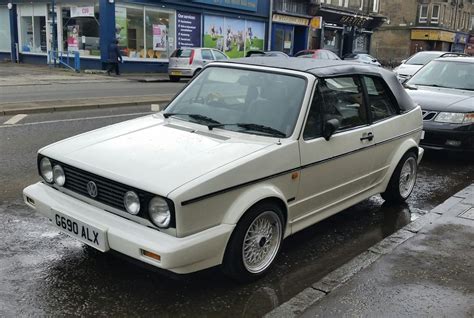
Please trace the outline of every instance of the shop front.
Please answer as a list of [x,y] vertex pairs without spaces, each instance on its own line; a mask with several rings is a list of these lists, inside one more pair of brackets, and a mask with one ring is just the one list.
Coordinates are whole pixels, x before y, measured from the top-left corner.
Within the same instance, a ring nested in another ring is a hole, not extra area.
[[307,49],[309,18],[305,17],[284,15],[275,13],[272,17],[272,34],[271,49],[274,51],[279,51],[284,52],[289,55],[294,55],[299,51]]
[[455,36],[454,45],[453,43],[452,51],[455,52],[461,53],[465,53],[467,44],[468,43],[469,35],[470,34],[466,33],[457,32]]
[[455,38],[456,34],[453,32],[436,29],[427,29],[417,28],[411,30],[411,47],[410,45],[411,54],[421,51],[451,51],[454,46]]
[[358,14],[326,7],[320,7],[316,13],[316,16],[321,17],[322,22],[320,28],[311,30],[310,37],[310,49],[327,49],[341,56],[351,53],[369,53],[370,49],[372,30],[383,24],[385,18],[381,16],[374,16]]
[[[7,6],[8,1],[0,0],[0,54],[11,54],[12,45],[18,47],[19,58],[20,62],[33,63],[53,63],[51,52],[57,50],[59,54],[68,54],[79,53],[82,68],[104,69],[108,62],[108,46],[117,38],[124,60],[122,71],[157,72],[166,72],[169,57],[177,47],[214,47],[226,52],[231,57],[242,57],[249,49],[264,49],[266,40],[268,15],[268,1],[249,0],[233,2],[214,0],[160,0],[133,0],[129,1],[91,0],[87,1],[55,0],[53,9],[51,1],[18,1],[10,10]],[[18,40],[12,39],[13,30],[9,26],[13,15],[19,20],[12,24],[18,33]]]

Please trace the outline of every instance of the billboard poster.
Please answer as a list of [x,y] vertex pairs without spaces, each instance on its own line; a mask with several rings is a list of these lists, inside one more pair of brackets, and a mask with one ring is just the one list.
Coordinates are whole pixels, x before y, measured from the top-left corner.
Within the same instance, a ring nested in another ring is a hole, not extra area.
[[166,25],[160,24],[154,24],[152,25],[153,33],[153,50],[156,51],[165,51],[167,46],[167,40],[166,42],[167,33],[167,29]]
[[265,25],[266,24],[262,22],[252,21],[246,20],[246,51],[251,50],[264,50]]
[[71,26],[67,26],[67,39],[68,51],[78,51],[79,49],[79,25],[69,25]]
[[188,47],[201,47],[201,16],[200,14],[177,11],[177,48]]
[[216,48],[224,52],[223,36],[224,32],[224,17],[208,15],[204,15],[204,28],[203,43],[203,47],[212,48]]
[[116,38],[119,42],[119,46],[124,47],[128,47],[127,30],[127,9],[124,7],[115,6],[115,18],[116,22],[115,29],[115,34]]

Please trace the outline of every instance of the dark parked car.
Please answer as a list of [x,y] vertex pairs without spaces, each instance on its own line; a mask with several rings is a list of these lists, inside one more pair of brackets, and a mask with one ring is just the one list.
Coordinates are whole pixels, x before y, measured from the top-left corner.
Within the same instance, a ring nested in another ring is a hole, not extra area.
[[422,144],[424,148],[474,151],[474,58],[468,57],[450,57],[436,59],[426,65],[415,74],[405,85],[409,94],[415,102],[421,106],[423,111],[423,119],[425,135]]
[[294,57],[305,58],[319,59],[332,60],[340,60],[340,59],[336,54],[331,51],[323,49],[320,49],[316,50],[306,50],[300,51],[294,55],[296,56]]
[[278,51],[270,51],[254,50],[250,50],[249,52],[248,50],[245,56],[246,57],[254,57],[258,56],[269,57],[280,57],[287,58],[289,57],[286,53]]
[[355,61],[372,65],[379,66],[380,68],[381,64],[375,57],[374,57],[368,54],[362,53],[351,53],[346,55],[342,58],[345,60],[348,60]]

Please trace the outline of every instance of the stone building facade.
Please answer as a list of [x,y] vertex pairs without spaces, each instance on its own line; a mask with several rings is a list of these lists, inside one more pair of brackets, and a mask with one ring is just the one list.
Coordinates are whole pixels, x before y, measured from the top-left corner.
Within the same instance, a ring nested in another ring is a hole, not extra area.
[[397,64],[402,60],[419,51],[433,50],[459,52],[465,52],[469,38],[469,32],[472,26],[473,0],[382,0],[380,4],[380,13],[386,16],[388,21],[373,34],[372,40],[371,53],[385,64]]

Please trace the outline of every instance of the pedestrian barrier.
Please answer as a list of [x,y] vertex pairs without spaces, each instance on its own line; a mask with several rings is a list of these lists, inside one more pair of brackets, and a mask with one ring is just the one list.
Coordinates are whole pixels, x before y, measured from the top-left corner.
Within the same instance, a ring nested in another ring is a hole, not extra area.
[[79,73],[80,71],[80,54],[78,51],[68,52],[70,51],[63,52],[65,51],[56,51],[52,50],[48,52],[48,59],[50,64],[63,66],[72,70]]

